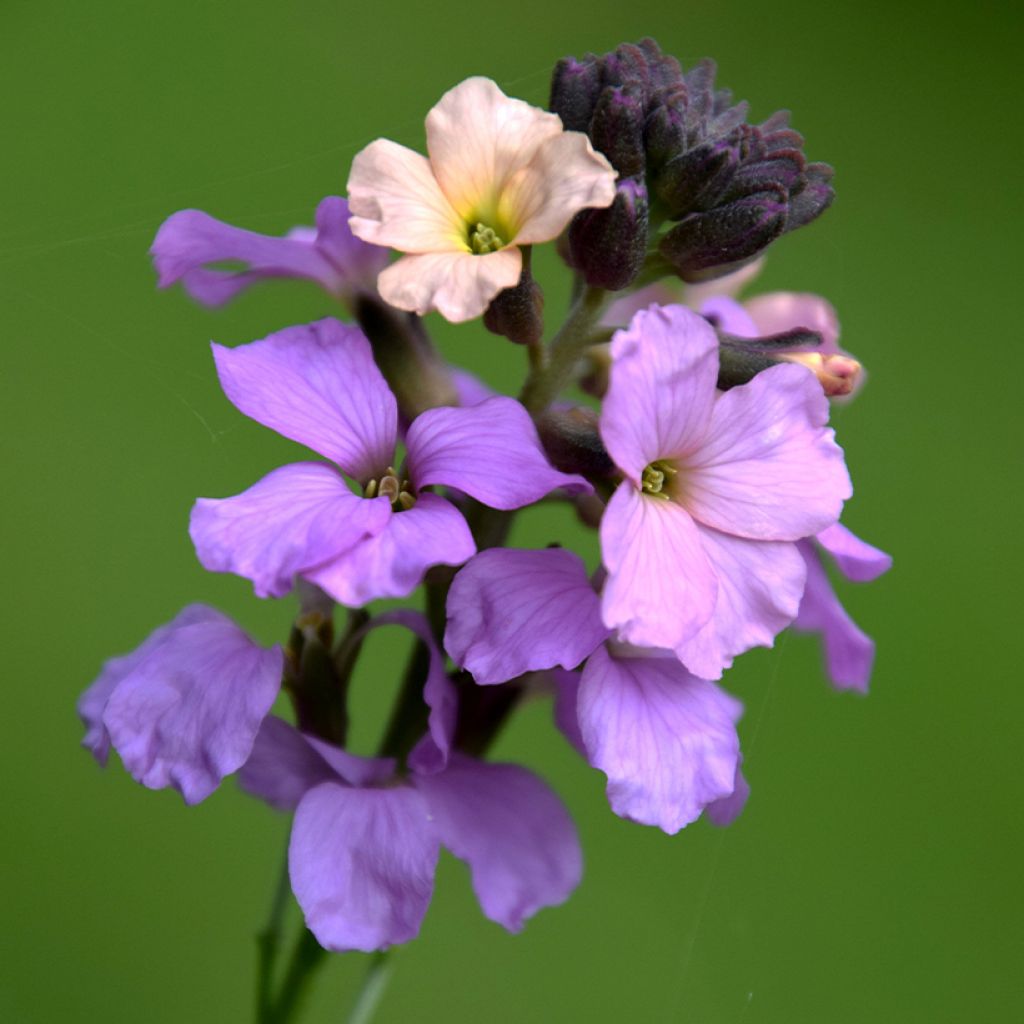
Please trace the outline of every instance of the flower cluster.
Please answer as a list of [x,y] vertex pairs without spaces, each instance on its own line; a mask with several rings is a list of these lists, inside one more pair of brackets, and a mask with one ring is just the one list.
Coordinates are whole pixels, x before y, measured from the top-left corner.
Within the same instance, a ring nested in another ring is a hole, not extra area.
[[[852,484],[829,422],[830,399],[851,396],[864,378],[859,363],[839,348],[836,314],[822,298],[788,292],[736,300],[770,241],[818,216],[832,198],[828,168],[804,161],[801,139],[779,114],[753,127],[705,62],[686,73],[649,40],[555,68],[550,113],[506,97],[492,81],[473,77],[447,92],[426,117],[427,158],[381,138],[354,157],[346,198],[323,199],[313,228],[270,238],[224,224],[197,210],[177,212],[161,227],[151,248],[161,287],[180,281],[195,299],[213,307],[266,278],[309,278],[340,302],[355,323],[327,317],[231,349],[213,344],[213,361],[225,395],[243,414],[320,456],[277,467],[239,495],[197,499],[189,532],[203,567],[249,579],[258,598],[297,597],[298,614],[286,645],[264,648],[217,610],[192,604],[127,655],[110,660],[78,703],[88,749],[104,764],[112,746],[136,781],[200,802],[233,772],[245,791],[294,816],[289,854],[291,885],[313,935],[328,950],[380,950],[415,937],[428,905],[441,846],[467,863],[483,914],[514,931],[538,909],[565,901],[581,878],[582,856],[571,817],[547,783],[520,765],[487,761],[489,745],[524,696],[552,698],[554,722],[587,762],[604,773],[613,812],[672,834],[704,814],[718,826],[733,821],[748,798],[737,727],[743,708],[718,682],[736,657],[794,627],[823,637],[828,676],[837,688],[867,689],[874,649],[832,592],[824,555],[850,580],[875,579],[891,561],[839,523]],[[347,748],[347,691],[367,633],[385,626],[412,634],[413,656],[380,749],[369,758]],[[493,393],[437,353],[421,317],[433,310],[455,323],[483,316],[489,328],[529,346],[529,372],[518,399]],[[589,565],[560,543],[532,551],[506,546],[513,514],[542,500],[569,503],[600,538],[600,564]],[[574,306],[545,345],[540,285],[530,277],[530,247],[557,239],[575,274]],[[381,611],[374,601],[409,598],[423,587],[423,604]],[[291,702],[293,723],[271,712],[282,687]]]

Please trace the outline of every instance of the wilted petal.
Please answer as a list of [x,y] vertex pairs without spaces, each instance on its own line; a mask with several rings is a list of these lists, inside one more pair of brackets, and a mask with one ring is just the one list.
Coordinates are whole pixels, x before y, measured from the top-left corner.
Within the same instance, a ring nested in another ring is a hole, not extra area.
[[435,565],[460,565],[475,553],[475,544],[462,514],[446,500],[435,494],[420,494],[413,509],[392,514],[381,532],[358,543],[338,558],[304,574],[305,578],[317,584],[341,604],[357,608],[373,600],[408,596],[420,583],[427,569]]
[[823,344],[817,351],[824,353],[836,353],[839,325],[835,310],[829,302],[820,296],[804,293],[774,292],[755,297],[744,304],[746,311],[756,326],[756,335],[778,334],[796,328],[802,328],[820,334]]
[[563,549],[527,550],[496,548],[479,553],[456,575],[448,594],[448,622],[444,643],[456,664],[467,669],[479,684],[500,683],[529,671],[554,667],[575,668],[608,636],[608,630],[602,625],[599,599],[589,583],[583,562],[573,553]]
[[279,647],[261,648],[228,617],[216,613],[182,625],[176,620],[156,644],[125,675],[110,694],[102,718],[114,748],[135,780],[152,789],[174,786],[190,804],[201,801],[215,789],[223,777],[239,769],[249,756],[261,723],[270,710],[280,686],[284,658]]
[[351,214],[350,226],[354,235],[368,242],[410,253],[470,251],[463,223],[438,185],[429,161],[421,155],[389,140],[378,139],[359,152],[353,161],[347,187]]
[[733,823],[745,807],[750,795],[750,787],[742,771],[742,754],[738,760],[733,792],[729,795],[713,802],[707,806],[705,810],[706,816],[711,823],[719,827],[725,827]]
[[712,683],[691,675],[673,658],[614,658],[600,647],[585,665],[578,697],[579,722],[591,764],[608,775],[608,796],[614,813],[640,823],[656,825],[671,835],[696,819],[707,805],[733,792],[739,749],[735,725],[743,706]]
[[687,512],[676,503],[641,494],[628,480],[619,486],[606,508],[600,526],[602,558],[609,574],[603,590],[602,616],[605,624],[630,642],[641,646],[674,648],[696,633],[711,617],[716,605],[717,581],[703,549],[698,528]]
[[680,499],[696,520],[721,531],[760,540],[793,541],[817,532],[837,521],[844,501],[852,492],[841,449],[835,442],[832,430],[825,427],[829,405],[815,376],[801,366],[775,366],[757,375],[750,383],[726,391],[715,403],[708,435],[700,449],[688,458],[679,478]]
[[178,629],[184,626],[202,622],[220,621],[221,613],[206,605],[194,604],[185,607],[172,621],[158,628],[135,650],[125,655],[108,659],[104,664],[100,675],[82,694],[75,708],[87,730],[81,745],[89,750],[101,765],[105,766],[109,757],[110,737],[103,722],[103,712],[114,689],[168,639]]
[[892,565],[892,557],[886,553],[862,540],[841,524],[837,523],[816,534],[815,539],[820,546],[827,551],[845,577],[853,582],[868,582],[875,579],[889,570]]
[[511,764],[485,763],[454,755],[445,772],[415,779],[415,785],[427,801],[433,822],[444,846],[470,865],[474,891],[486,916],[514,932],[539,909],[564,902],[581,880],[582,856],[575,827],[562,802],[540,778],[525,769]]
[[452,323],[464,322],[481,316],[498,293],[517,284],[521,275],[522,259],[520,250],[514,246],[480,256],[467,251],[441,251],[403,256],[378,276],[378,289],[383,299],[394,307],[421,315],[435,310]]
[[612,364],[609,387],[601,413],[601,436],[613,460],[634,483],[638,485],[644,468],[656,460],[674,458],[688,453],[700,442],[708,428],[715,399],[718,370],[718,342],[712,327],[699,315],[680,306],[652,307],[636,314],[627,329],[616,333],[611,346]]
[[572,493],[588,493],[592,488],[581,476],[560,473],[548,463],[532,420],[521,404],[511,398],[496,396],[470,408],[444,407],[428,410],[418,417],[409,428],[407,439],[409,475],[416,487],[439,485],[454,487],[492,508],[509,510],[524,507],[562,486]]
[[310,929],[324,948],[340,952],[355,950],[371,952],[415,938],[431,898],[439,845],[424,799],[412,788],[358,789],[325,782],[304,795],[295,814],[289,851],[289,865],[292,888]]
[[372,356],[371,346],[359,329],[329,318],[305,325],[286,328],[258,341],[230,349],[214,344],[213,350],[221,385],[231,402],[250,418],[336,462],[348,475],[363,483],[381,474],[393,459],[397,432],[397,404]]
[[718,679],[736,656],[756,646],[772,647],[776,636],[793,621],[799,608],[805,581],[804,561],[795,544],[786,542],[758,542],[732,536],[698,526],[702,547],[712,566],[718,586],[715,610],[710,620],[692,637],[675,648],[677,656],[694,674],[707,679]]
[[191,514],[190,532],[200,563],[211,572],[230,572],[251,580],[258,597],[279,597],[291,591],[294,574],[316,567],[352,548],[355,544],[384,530],[392,512],[387,498],[364,499],[352,493],[336,470],[320,463],[299,463],[278,468],[240,495],[224,499],[198,498]]
[[875,654],[875,644],[852,620],[837,598],[828,579],[818,554],[810,542],[801,542],[798,546],[806,561],[807,573],[806,586],[794,626],[799,631],[820,633],[823,639],[827,673],[833,685],[840,690],[851,689],[867,693]]

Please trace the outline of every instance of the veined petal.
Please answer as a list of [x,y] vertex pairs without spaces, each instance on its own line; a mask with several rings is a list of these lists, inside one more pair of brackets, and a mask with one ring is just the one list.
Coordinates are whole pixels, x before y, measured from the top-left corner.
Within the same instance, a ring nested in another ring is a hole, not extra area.
[[522,265],[521,251],[512,245],[492,253],[479,256],[467,251],[442,251],[404,256],[383,271],[378,278],[378,289],[383,299],[394,307],[422,315],[435,310],[452,323],[464,322],[482,316],[497,293],[518,283]]
[[103,722],[103,712],[112,693],[121,681],[132,674],[147,657],[161,647],[179,628],[201,622],[219,621],[222,617],[220,612],[206,605],[194,604],[185,607],[172,621],[156,629],[141,645],[131,652],[105,661],[100,675],[82,694],[75,708],[87,730],[81,745],[91,752],[101,766],[105,766],[109,757],[110,737]]
[[284,659],[280,647],[261,648],[229,618],[211,610],[212,614],[175,622],[117,684],[107,700],[102,719],[114,747],[132,776],[150,789],[175,787],[190,805],[207,797],[225,776],[237,770],[249,758],[260,724],[269,712],[280,687]]
[[460,565],[475,553],[475,544],[462,514],[446,500],[436,494],[420,494],[413,509],[391,515],[383,530],[371,537],[367,537],[336,559],[304,573],[304,577],[317,584],[341,604],[357,608],[373,600],[408,596],[421,581],[426,570],[434,565]]
[[888,571],[892,565],[892,557],[886,553],[862,540],[841,524],[837,523],[816,534],[814,538],[821,547],[827,551],[845,577],[853,582],[869,582]]
[[578,716],[590,763],[608,776],[608,798],[615,813],[643,824],[656,825],[671,835],[698,817],[706,806],[733,793],[740,747],[735,725],[743,709],[739,702],[711,683],[691,675],[671,657],[613,657],[600,647],[584,667],[578,698]]
[[291,591],[294,575],[329,561],[385,528],[392,514],[388,498],[365,499],[352,493],[336,470],[320,463],[300,463],[282,466],[239,495],[224,499],[199,498],[192,510],[190,532],[200,563],[211,572],[230,572],[251,580],[258,597],[280,597]]
[[606,507],[600,527],[602,558],[609,574],[603,590],[602,612],[604,623],[632,644],[651,647],[674,648],[696,633],[712,616],[716,603],[718,582],[701,544],[698,528],[688,513],[676,503],[641,494],[628,480],[622,483]]
[[382,473],[393,459],[397,432],[397,403],[373,359],[369,343],[359,329],[329,318],[305,325],[286,328],[261,340],[230,349],[213,344],[214,356],[223,390],[235,406],[254,420],[334,461],[349,475],[362,483]]
[[853,493],[841,448],[835,442],[832,430],[825,427],[828,417],[828,403],[814,374],[802,366],[775,366],[757,375],[750,383],[727,391],[716,400],[708,433],[701,448],[688,457],[679,477],[680,500],[697,521],[724,532],[760,540],[791,541],[816,533],[837,521],[843,503]]
[[310,929],[324,948],[340,952],[355,950],[371,952],[415,938],[430,901],[439,849],[438,839],[423,797],[411,788],[358,789],[327,782],[307,792],[296,810],[289,850],[289,865],[292,888]]
[[820,633],[823,641],[827,674],[834,687],[840,690],[852,689],[865,694],[868,690],[875,654],[875,644],[852,620],[834,593],[817,552],[809,541],[801,541],[798,546],[806,562],[807,574],[806,586],[794,626],[798,631]]
[[395,760],[388,758],[362,758],[306,735],[277,716],[269,715],[262,722],[249,758],[238,772],[238,783],[243,790],[280,810],[293,811],[305,793],[320,783],[341,780],[357,787],[388,779],[394,774]]
[[702,317],[680,306],[653,306],[636,314],[627,329],[614,334],[611,350],[612,360],[609,387],[601,412],[600,425],[602,438],[613,460],[637,486],[645,467],[656,460],[679,458],[698,447],[711,421],[718,371],[718,343],[714,331]]
[[492,80],[480,76],[467,79],[446,92],[428,114],[426,120],[427,147],[434,176],[452,206],[464,222],[484,218],[494,208],[512,178],[532,161],[542,143],[562,133],[562,123],[559,117],[504,94]]
[[389,261],[390,254],[386,248],[364,242],[353,234],[349,225],[351,212],[347,200],[340,197],[330,196],[323,199],[317,207],[315,246],[337,269],[340,285],[352,288],[360,286],[368,289],[374,287],[377,275]]
[[518,245],[542,243],[557,238],[577,212],[589,208],[606,208],[614,201],[616,190],[616,172],[603,154],[594,150],[588,137],[583,132],[562,132],[542,142],[527,164],[510,176],[501,194],[498,212],[500,222],[516,225],[518,229],[511,241]]
[[561,486],[576,494],[590,492],[592,488],[583,477],[559,472],[548,463],[532,420],[520,403],[508,397],[496,396],[469,408],[445,407],[430,409],[419,416],[410,427],[406,439],[409,475],[416,487],[439,485],[454,487],[492,508],[509,510],[524,507]]
[[793,543],[752,541],[698,526],[702,547],[712,566],[718,585],[715,610],[710,620],[692,637],[675,648],[677,656],[691,672],[705,679],[718,679],[736,656],[756,646],[771,647],[777,634],[792,622],[799,608],[806,575],[803,559]]
[[834,307],[822,297],[808,293],[774,292],[758,296],[744,303],[747,312],[756,326],[756,335],[774,334],[797,328],[803,328],[818,333],[822,338],[823,345],[815,351],[825,354],[838,352],[839,321]]
[[435,178],[429,161],[421,155],[389,140],[378,139],[359,152],[353,161],[347,187],[353,234],[367,242],[409,253],[449,251],[469,251],[466,225],[453,208]]
[[540,777],[516,765],[481,762],[454,754],[445,772],[415,779],[415,784],[429,806],[431,817],[443,845],[471,867],[473,888],[485,915],[513,932],[520,930],[525,920],[541,908],[563,903],[581,880],[582,855],[575,827],[562,802]]
[[467,669],[479,684],[501,683],[529,671],[555,667],[575,668],[609,635],[601,620],[599,598],[590,585],[583,562],[572,552],[562,549],[530,550],[495,548],[478,553],[455,577],[448,595],[448,622],[444,643],[456,664]]

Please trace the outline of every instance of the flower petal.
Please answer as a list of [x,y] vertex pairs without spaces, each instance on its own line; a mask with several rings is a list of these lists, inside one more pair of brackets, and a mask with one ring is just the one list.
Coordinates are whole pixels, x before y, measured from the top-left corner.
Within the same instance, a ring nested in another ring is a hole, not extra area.
[[815,537],[816,542],[829,553],[839,569],[847,579],[856,582],[870,582],[886,572],[892,567],[892,557],[886,553],[862,540],[841,524],[837,523],[820,532]]
[[565,488],[572,493],[588,493],[593,489],[581,476],[559,472],[548,463],[532,420],[521,404],[511,398],[496,396],[469,408],[441,407],[426,411],[413,422],[407,434],[408,474],[416,487],[439,485],[454,487],[492,508],[510,510],[529,505],[557,488]]
[[868,690],[875,654],[875,644],[852,620],[834,593],[818,554],[810,542],[800,542],[798,546],[806,562],[807,572],[806,586],[794,626],[799,631],[820,633],[823,639],[827,674],[835,688],[841,690],[851,689],[864,693]]
[[835,310],[828,301],[817,295],[805,293],[774,292],[758,296],[745,303],[745,310],[756,326],[756,335],[766,335],[780,333],[797,328],[803,328],[817,333],[822,337],[823,345],[817,350],[823,354],[838,352],[839,323]]
[[429,161],[421,155],[389,140],[377,139],[354,157],[347,187],[351,217],[350,226],[353,234],[367,242],[409,253],[470,251],[465,225],[439,187]]
[[691,675],[673,658],[614,658],[600,647],[584,668],[578,699],[579,721],[591,764],[608,775],[608,798],[615,813],[643,824],[656,825],[671,835],[696,819],[706,806],[733,793],[740,747],[735,727],[743,706],[712,683]]
[[717,586],[715,574],[701,544],[699,530],[687,512],[676,503],[641,494],[629,481],[622,483],[606,507],[600,529],[602,557],[609,574],[603,590],[602,612],[604,623],[630,642],[641,646],[673,648],[695,634],[711,617],[716,606]]
[[734,299],[724,296],[712,296],[702,303],[699,310],[701,315],[712,322],[720,330],[735,337],[746,338],[755,338],[767,332],[760,332],[744,306]]
[[513,932],[520,930],[525,920],[541,908],[563,903],[581,880],[582,856],[575,826],[561,801],[539,777],[517,765],[480,762],[454,754],[446,771],[414,781],[427,803],[442,844],[471,867],[473,888],[485,915]]
[[750,787],[742,771],[741,765],[743,760],[742,755],[738,759],[733,792],[729,796],[721,798],[707,805],[705,810],[706,816],[711,823],[718,827],[725,827],[733,823],[745,807],[750,795]]
[[714,331],[701,316],[680,306],[653,306],[636,314],[627,329],[614,334],[611,348],[612,362],[608,392],[605,398],[600,419],[601,436],[613,460],[637,486],[645,467],[656,460],[677,458],[695,449],[707,431],[715,399],[718,370],[718,343]]
[[428,114],[426,120],[427,145],[432,171],[440,187],[463,222],[485,219],[512,179],[532,161],[543,142],[562,134],[562,123],[559,117],[504,94],[492,80],[477,76],[465,80],[446,92]]
[[452,323],[465,322],[481,316],[499,291],[517,285],[521,274],[522,260],[520,249],[512,246],[484,255],[476,255],[467,251],[443,251],[403,256],[378,276],[378,289],[382,298],[396,308],[423,315],[435,310]]
[[341,604],[357,608],[373,600],[408,596],[420,583],[427,569],[435,565],[460,565],[475,553],[475,544],[462,514],[446,500],[435,494],[420,494],[414,508],[391,515],[384,529],[375,535],[362,540],[338,558],[304,573],[305,578],[317,584]]
[[104,664],[100,675],[82,694],[75,708],[87,730],[81,745],[91,752],[101,766],[105,766],[109,757],[110,737],[103,722],[103,713],[110,697],[120,682],[129,676],[179,628],[191,624],[221,620],[221,613],[206,605],[195,604],[184,607],[172,621],[158,628],[138,647],[128,654],[108,659]]
[[200,802],[216,788],[223,777],[239,769],[250,755],[260,724],[268,713],[280,688],[284,657],[279,647],[263,649],[226,616],[213,612],[197,621],[174,622],[148,652],[135,663],[110,694],[103,713],[103,723],[127,770],[142,784],[154,790],[174,786],[189,804]]
[[555,667],[575,668],[609,635],[601,620],[599,599],[588,581],[584,563],[573,553],[563,549],[527,550],[496,548],[478,553],[456,576],[448,593],[448,622],[444,643],[456,664],[467,669],[479,684],[501,683],[527,672]]
[[367,500],[352,493],[336,469],[320,463],[300,463],[282,466],[239,495],[224,499],[199,498],[192,510],[190,532],[200,563],[211,572],[230,572],[251,580],[258,597],[280,597],[291,591],[294,575],[333,559],[386,527],[391,515],[390,503],[383,497]]
[[758,542],[735,537],[698,526],[702,547],[712,566],[718,583],[715,611],[710,620],[692,637],[675,648],[677,656],[691,672],[705,679],[718,679],[736,656],[756,646],[771,647],[777,634],[792,622],[799,608],[806,576],[804,562],[795,544],[784,542]]
[[424,799],[411,788],[357,789],[326,782],[309,791],[300,802],[294,820],[289,851],[291,885],[309,928],[324,948],[340,952],[355,950],[371,952],[415,938],[431,898],[439,845]]
[[579,724],[577,707],[580,682],[580,672],[555,669],[550,674],[555,687],[554,706],[554,718],[556,726],[567,740],[583,758],[587,756]]
[[816,533],[837,521],[844,501],[853,494],[841,449],[834,441],[833,431],[825,427],[828,417],[828,403],[814,374],[800,366],[775,366],[757,375],[749,384],[736,387],[721,395],[715,403],[708,435],[699,450],[689,456],[679,474],[681,501],[697,521],[724,532],[760,540],[791,541]]
[[214,356],[223,390],[235,406],[254,420],[334,461],[350,476],[363,483],[381,474],[393,459],[397,432],[397,404],[373,359],[369,343],[359,329],[329,318],[305,325],[286,328],[261,340],[230,349],[213,344]]

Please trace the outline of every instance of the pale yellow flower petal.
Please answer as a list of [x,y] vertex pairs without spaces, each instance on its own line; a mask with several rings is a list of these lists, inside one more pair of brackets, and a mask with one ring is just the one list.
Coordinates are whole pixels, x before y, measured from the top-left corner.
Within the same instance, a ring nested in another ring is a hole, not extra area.
[[530,163],[539,147],[546,141],[562,133],[562,123],[559,117],[516,99],[507,97],[492,80],[481,77],[466,79],[446,93],[426,117],[427,146],[433,171],[441,188],[456,211],[467,222],[482,221],[500,233],[504,230],[513,235],[520,224],[491,223],[497,212],[498,201],[508,181]]
[[450,322],[464,322],[482,315],[491,301],[500,291],[517,283],[521,272],[521,254],[518,248],[510,247],[487,255],[452,252],[409,255],[401,258],[382,272],[378,278],[378,289],[382,298],[392,306],[422,315],[435,309]]
[[464,225],[442,192],[425,157],[389,140],[379,139],[364,148],[354,159],[347,186],[349,205],[352,216],[349,223],[353,234],[367,242],[413,253],[468,250]]

